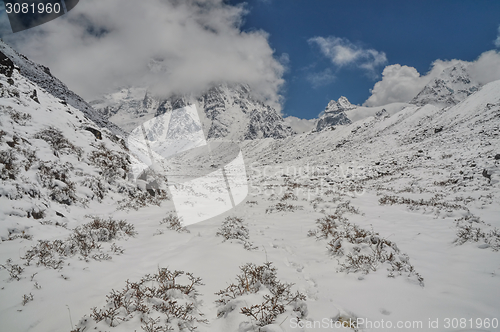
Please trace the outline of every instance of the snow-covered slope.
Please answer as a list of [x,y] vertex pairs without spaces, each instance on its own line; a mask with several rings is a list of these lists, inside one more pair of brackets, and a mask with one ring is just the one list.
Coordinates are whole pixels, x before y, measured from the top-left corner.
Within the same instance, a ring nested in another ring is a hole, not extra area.
[[91,107],[86,101],[69,89],[66,85],[51,74],[50,69],[42,65],[37,64],[27,58],[23,55],[18,53],[0,39],[0,52],[10,59],[20,70],[20,74],[47,91],[48,93],[61,100],[62,103],[66,103],[86,114],[84,115],[100,126],[108,128],[114,133],[120,136],[124,135],[123,131],[115,125],[106,120],[102,115]]
[[208,139],[224,138],[235,141],[260,138],[283,138],[295,133],[275,109],[252,97],[248,85],[232,85],[222,84],[197,97],[191,96],[160,98],[152,96],[143,88],[126,88],[116,93],[104,96],[101,100],[93,101],[91,104],[106,115],[110,120],[125,130],[129,132],[146,120],[192,103],[197,106]]
[[[134,184],[128,181],[130,161],[125,141],[105,128],[101,128],[84,113],[50,94],[46,90],[22,75],[14,64],[2,62],[0,66],[0,117],[0,142],[1,150],[0,171],[2,182],[0,200],[2,224],[1,235],[5,239],[6,229],[16,229],[18,224],[23,229],[27,227],[24,219],[29,218],[35,210],[40,216],[66,224],[76,225],[81,222],[80,217],[73,214],[75,210],[83,213],[90,205],[127,199],[140,193]],[[30,224],[39,224],[34,219]]]
[[480,84],[474,81],[469,74],[468,69],[471,65],[463,61],[459,61],[454,65],[444,69],[442,73],[438,77],[431,80],[417,96],[410,101],[410,103],[420,106],[431,104],[443,107],[448,106],[452,106],[463,100],[479,89]]
[[411,104],[405,103],[392,103],[385,105],[376,107],[372,107],[358,106],[346,113],[347,117],[353,122],[365,119],[369,117],[391,116],[397,113],[406,107],[411,106]]

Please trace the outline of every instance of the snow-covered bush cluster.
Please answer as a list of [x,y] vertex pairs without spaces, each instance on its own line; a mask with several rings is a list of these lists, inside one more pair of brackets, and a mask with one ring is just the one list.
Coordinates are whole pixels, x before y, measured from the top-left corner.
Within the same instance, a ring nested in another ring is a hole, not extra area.
[[460,209],[464,210],[468,210],[467,208],[459,204],[446,202],[447,201],[441,201],[437,195],[428,200],[422,199],[415,200],[410,198],[401,197],[392,195],[384,195],[378,200],[381,205],[406,204],[411,210],[417,210],[421,208],[429,208],[443,209],[448,211],[452,211]]
[[128,175],[130,162],[128,154],[120,151],[115,151],[108,149],[104,143],[101,143],[97,145],[95,150],[91,152],[88,158],[91,163],[100,169],[100,175],[108,181],[108,182],[113,183],[116,178],[126,179],[127,175]]
[[55,156],[59,156],[61,154],[75,154],[79,159],[82,155],[82,148],[77,147],[66,138],[60,130],[54,127],[50,127],[35,134],[33,138],[45,140],[49,144],[52,149]]
[[118,209],[125,210],[129,210],[131,209],[136,210],[152,205],[161,206],[162,203],[167,200],[171,200],[166,191],[166,190],[159,189],[153,194],[147,191],[135,190],[129,192],[129,196],[118,202]]
[[133,331],[139,322],[142,329],[147,332],[188,331],[195,331],[199,325],[207,322],[199,309],[201,305],[197,298],[199,294],[197,287],[203,285],[201,279],[183,271],[171,271],[167,268],[159,268],[157,273],[152,275],[148,274],[143,277],[137,282],[131,282],[127,279],[125,288],[119,291],[113,290],[106,297],[106,305],[102,308],[93,307],[89,317],[83,317],[72,332],[78,332],[98,330],[107,330],[119,326],[120,331]]
[[252,250],[257,248],[249,241],[249,231],[247,227],[244,223],[242,218],[236,217],[227,217],[223,222],[215,235],[223,237],[223,242],[230,240],[235,240],[242,244],[246,250]]
[[292,212],[298,210],[302,210],[303,208],[302,206],[289,204],[287,203],[280,202],[274,205],[273,205],[266,209],[266,213],[268,214],[272,213],[285,212]]
[[24,270],[24,268],[17,264],[13,264],[11,259],[7,259],[5,265],[0,265],[3,269],[7,270],[8,273],[11,280],[15,280],[19,281],[21,278],[20,276]]
[[394,277],[397,275],[405,275],[409,278],[414,279],[423,286],[423,279],[420,274],[415,271],[414,267],[410,264],[408,256],[400,251],[395,243],[384,238],[372,230],[367,230],[349,221],[344,215],[346,213],[358,213],[360,212],[347,201],[338,205],[334,213],[326,216],[317,220],[317,229],[309,231],[308,236],[316,237],[318,240],[323,239],[329,240],[327,247],[331,255],[339,259],[344,258],[339,263],[339,272],[355,273],[360,272],[364,274],[374,272],[383,265],[387,265],[388,277]]
[[181,233],[183,232],[190,233],[190,231],[186,228],[182,226],[182,218],[180,218],[171,213],[166,217],[164,218],[160,222],[160,224],[165,224],[168,229]]
[[[492,250],[496,251],[500,251],[500,230],[497,228],[491,228],[491,225],[485,224],[479,217],[469,214],[464,217],[457,219],[456,222],[457,232],[455,242],[460,245],[469,242],[482,242],[481,247],[484,248],[491,247]],[[485,230],[486,228],[490,229]]]
[[78,255],[85,260],[93,259],[98,261],[111,259],[111,256],[106,252],[116,253],[123,253],[123,250],[114,243],[110,245],[107,251],[104,250],[102,243],[126,237],[134,236],[136,233],[133,225],[121,220],[117,221],[110,218],[106,220],[97,217],[93,217],[93,221],[75,228],[68,238],[64,240],[55,240],[51,241],[45,240],[39,240],[37,244],[26,251],[25,255],[22,257],[27,267],[33,262],[38,266],[43,266],[58,269],[62,268],[65,259],[72,256]]
[[308,313],[305,294],[291,291],[293,284],[282,282],[277,278],[277,271],[271,262],[267,262],[262,265],[257,265],[250,263],[240,266],[241,274],[237,276],[236,282],[231,284],[226,288],[216,293],[219,297],[217,303],[219,307],[217,315],[220,319],[237,313],[237,309],[242,314],[248,317],[251,321],[243,322],[247,327],[246,331],[259,331],[261,327],[277,322],[279,317],[294,317],[298,319],[305,319]]

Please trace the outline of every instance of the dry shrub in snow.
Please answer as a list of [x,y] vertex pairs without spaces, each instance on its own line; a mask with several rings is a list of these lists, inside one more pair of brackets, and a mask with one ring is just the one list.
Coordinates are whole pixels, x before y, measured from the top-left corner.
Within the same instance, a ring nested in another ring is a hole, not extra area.
[[19,125],[24,126],[26,126],[28,122],[33,118],[30,114],[17,111],[17,110],[11,108],[11,107],[4,108],[10,116],[13,121]]
[[24,306],[28,303],[32,301],[33,301],[34,297],[32,293],[28,293],[30,294],[24,294],[23,296],[22,305]]
[[496,228],[485,231],[483,228],[490,226],[482,221],[477,217],[471,214],[469,214],[466,216],[456,220],[457,233],[457,237],[454,242],[460,245],[469,242],[484,242],[481,246],[482,248],[491,247],[495,251],[500,250],[500,230]]
[[240,266],[241,274],[237,276],[237,282],[230,284],[227,288],[215,293],[220,297],[216,302],[219,307],[217,315],[219,318],[226,317],[232,313],[235,309],[240,309],[240,313],[250,318],[249,329],[257,330],[261,327],[274,323],[280,315],[302,319],[307,316],[306,296],[298,291],[294,293],[290,290],[294,284],[281,282],[277,277],[277,271],[271,262],[267,262],[260,266],[250,263]]
[[421,207],[429,207],[445,209],[451,211],[457,210],[459,209],[468,210],[467,208],[461,205],[447,202],[443,202],[439,201],[438,197],[434,197],[428,200],[421,199],[417,200],[396,196],[390,196],[384,195],[379,200],[380,205],[406,204],[410,209],[418,209]]
[[303,208],[302,206],[298,206],[290,204],[282,203],[281,202],[266,209],[266,214],[281,212],[292,212],[298,210],[302,210]]
[[125,179],[129,171],[130,162],[128,154],[121,152],[108,149],[104,143],[100,143],[97,147],[97,149],[91,152],[88,158],[91,163],[101,170],[100,175],[105,178],[108,182],[113,183],[116,178],[120,178]]
[[[116,221],[110,218],[107,221],[98,217],[93,217],[93,221],[75,228],[68,238],[64,240],[56,240],[52,241],[42,240],[38,241],[38,244],[27,250],[23,258],[26,262],[25,265],[30,265],[33,260],[37,266],[44,266],[56,269],[62,268],[65,258],[79,254],[84,259],[87,261],[91,258],[97,260],[106,260],[111,259],[110,255],[103,251],[101,243],[129,236],[135,236],[134,226],[124,221]],[[113,253],[122,253],[124,250],[114,244],[111,244],[109,251]]]
[[73,169],[73,166],[67,162],[63,164],[58,162],[41,162],[39,163],[37,175],[39,181],[43,187],[50,189],[50,198],[55,201],[66,205],[70,205],[77,201],[78,199],[75,192],[75,186],[74,182],[70,181],[70,173]]
[[167,228],[171,230],[173,230],[179,233],[185,232],[190,233],[190,231],[189,230],[182,226],[182,219],[170,213],[169,215],[160,221],[160,224],[166,224]]
[[401,253],[395,243],[384,238],[372,230],[366,230],[355,224],[348,221],[348,219],[343,215],[347,212],[352,213],[359,213],[358,210],[351,206],[349,202],[339,204],[334,214],[326,216],[317,220],[317,229],[309,231],[308,236],[315,236],[317,240],[324,239],[329,239],[327,246],[330,254],[338,258],[345,258],[339,262],[340,267],[338,271],[342,272],[353,273],[360,272],[366,274],[370,272],[374,272],[384,263],[388,264],[389,277],[406,274],[408,278],[415,279],[419,284],[423,286],[423,279],[410,263],[409,258],[406,254]]
[[0,265],[3,269],[7,270],[8,274],[9,272],[10,279],[19,281],[21,278],[20,276],[24,270],[25,269],[16,264],[12,264],[12,260],[8,258],[5,265]]
[[280,201],[293,200],[297,201],[298,199],[298,198],[295,194],[291,192],[288,192],[284,194],[280,199]]
[[130,197],[125,199],[118,202],[120,210],[134,209],[135,210],[152,205],[161,206],[161,203],[166,200],[169,200],[170,198],[165,190],[158,189],[154,195],[147,191],[143,191],[137,190],[133,192],[129,192]]
[[216,234],[218,236],[222,236],[224,240],[222,241],[224,242],[228,240],[236,240],[243,244],[245,249],[250,250],[257,248],[249,241],[249,231],[245,224],[244,224],[242,219],[237,217],[227,217],[218,230]]
[[75,154],[79,159],[82,154],[82,149],[72,144],[69,140],[65,138],[61,131],[59,129],[52,127],[43,130],[35,134],[34,138],[45,140],[51,147],[54,153],[54,155],[59,156],[60,153],[67,154]]
[[6,151],[0,151],[0,180],[15,180],[20,171],[19,166],[15,163],[17,159],[15,154],[11,149]]
[[127,280],[125,288],[120,291],[112,290],[106,297],[106,305],[100,309],[93,307],[89,319],[84,316],[72,332],[76,332],[100,330],[109,330],[119,326],[118,331],[133,331],[136,324],[140,321],[142,330],[149,332],[184,331],[193,331],[197,329],[198,324],[207,322],[199,310],[200,304],[197,298],[199,294],[196,287],[203,285],[201,279],[183,271],[171,271],[166,268],[159,268],[157,273],[152,275],[148,274],[135,283]]

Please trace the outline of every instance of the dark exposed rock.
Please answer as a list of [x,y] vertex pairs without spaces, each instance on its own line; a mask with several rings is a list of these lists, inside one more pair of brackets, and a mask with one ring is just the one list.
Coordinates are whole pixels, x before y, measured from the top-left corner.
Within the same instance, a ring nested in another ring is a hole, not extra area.
[[[13,73],[13,71],[15,68],[15,66],[11,59],[7,57],[4,53],[0,52],[0,74],[2,74],[9,78],[11,78]],[[11,85],[13,84],[13,80],[8,80]]]
[[87,127],[84,129],[90,132],[94,135],[96,139],[102,140],[102,135],[101,131],[98,130],[94,128],[88,127]]
[[482,173],[483,177],[485,177],[489,179],[490,181],[491,179],[491,173],[489,173],[487,169],[483,169]]
[[40,104],[39,100],[37,96],[37,92],[35,88],[30,96],[30,98],[39,104]]

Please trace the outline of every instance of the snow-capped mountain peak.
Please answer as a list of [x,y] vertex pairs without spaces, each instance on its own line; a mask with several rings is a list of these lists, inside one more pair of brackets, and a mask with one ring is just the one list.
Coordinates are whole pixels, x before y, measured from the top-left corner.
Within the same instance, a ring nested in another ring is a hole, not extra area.
[[326,128],[331,128],[335,126],[340,125],[350,124],[351,120],[347,116],[345,112],[356,108],[356,106],[352,105],[346,97],[342,96],[337,101],[333,100],[330,101],[322,114],[317,121],[315,131],[320,131]]
[[473,80],[469,72],[470,64],[459,60],[457,63],[444,69],[440,75],[429,82],[424,88],[416,97],[412,99],[410,103],[419,106],[430,104],[443,107],[456,105],[457,104],[478,90],[481,85]]
[[342,96],[337,100],[339,101],[332,100],[330,101],[324,111],[326,113],[331,113],[335,112],[346,111],[356,108],[356,106],[352,105],[346,97]]

